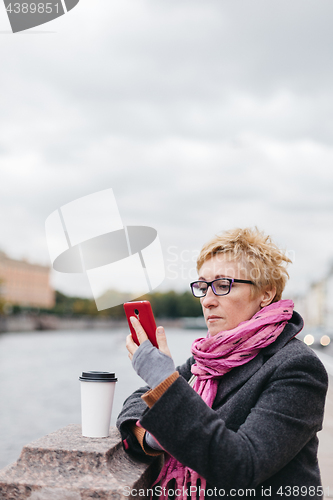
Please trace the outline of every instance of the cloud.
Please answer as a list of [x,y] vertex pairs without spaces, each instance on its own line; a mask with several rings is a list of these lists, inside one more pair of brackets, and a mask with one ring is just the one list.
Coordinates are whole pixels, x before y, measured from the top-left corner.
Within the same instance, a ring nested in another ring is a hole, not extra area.
[[[181,255],[182,249],[194,254],[205,241],[220,230],[235,226],[256,225],[272,234],[279,243],[295,252],[294,281],[302,284],[324,271],[332,253],[332,171],[333,73],[331,61],[333,3],[329,0],[304,2],[299,0],[221,2],[217,0],[162,0],[156,4],[147,0],[101,1],[97,4],[81,0],[77,7],[51,24],[55,33],[2,35],[6,43],[1,45],[0,120],[0,246],[15,256],[26,255],[33,260],[48,262],[44,234],[44,220],[55,208],[87,194],[112,186],[124,223],[150,225],[158,230],[166,258],[171,258],[169,248]],[[165,286],[184,286],[190,271],[184,271],[184,278],[166,280]],[[310,262],[316,260],[316,271],[312,272]],[[0,23],[6,30],[4,16]]]

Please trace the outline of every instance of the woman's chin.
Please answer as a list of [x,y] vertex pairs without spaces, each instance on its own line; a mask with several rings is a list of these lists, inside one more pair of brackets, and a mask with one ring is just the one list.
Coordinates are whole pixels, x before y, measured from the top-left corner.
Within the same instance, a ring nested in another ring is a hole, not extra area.
[[229,322],[222,318],[221,319],[212,321],[207,319],[206,324],[211,337],[223,331],[227,331],[236,327],[237,325],[230,324]]
[[215,323],[216,324],[210,324],[208,321],[208,326],[207,324],[208,330],[211,336],[213,336],[220,332],[224,329],[223,326],[223,325]]

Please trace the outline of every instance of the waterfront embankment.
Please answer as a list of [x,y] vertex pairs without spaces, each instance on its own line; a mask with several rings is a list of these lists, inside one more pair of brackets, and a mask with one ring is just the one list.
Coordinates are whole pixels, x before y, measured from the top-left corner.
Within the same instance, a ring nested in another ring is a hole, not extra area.
[[[82,317],[65,317],[48,314],[21,314],[23,315],[4,316],[0,316],[0,333],[15,332],[22,332],[43,331],[52,330],[56,331],[61,330],[90,330],[113,329],[127,327],[127,323],[126,319],[120,319],[84,316]],[[168,327],[181,328],[187,328],[188,320],[193,320],[194,328],[196,327],[195,321],[202,318],[181,318],[177,319],[156,319],[156,322]]]

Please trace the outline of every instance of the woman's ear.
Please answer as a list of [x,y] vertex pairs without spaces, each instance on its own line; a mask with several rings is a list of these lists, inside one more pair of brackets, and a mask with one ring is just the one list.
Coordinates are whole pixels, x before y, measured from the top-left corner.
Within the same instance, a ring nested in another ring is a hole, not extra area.
[[262,308],[270,304],[273,300],[276,294],[276,287],[274,287],[270,289],[266,289],[263,293],[263,298],[260,304],[260,305]]

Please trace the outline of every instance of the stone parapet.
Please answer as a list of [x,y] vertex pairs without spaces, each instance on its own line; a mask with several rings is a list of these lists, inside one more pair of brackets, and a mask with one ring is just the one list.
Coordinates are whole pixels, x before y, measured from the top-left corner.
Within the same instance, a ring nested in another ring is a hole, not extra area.
[[116,428],[111,428],[109,438],[87,438],[81,436],[81,426],[73,424],[25,445],[17,462],[8,466],[0,471],[0,500],[85,500],[89,499],[118,500],[132,498],[129,493],[133,490],[145,490],[150,487],[160,468],[160,459],[147,457],[146,462],[138,461],[126,454],[122,447],[120,434]]

